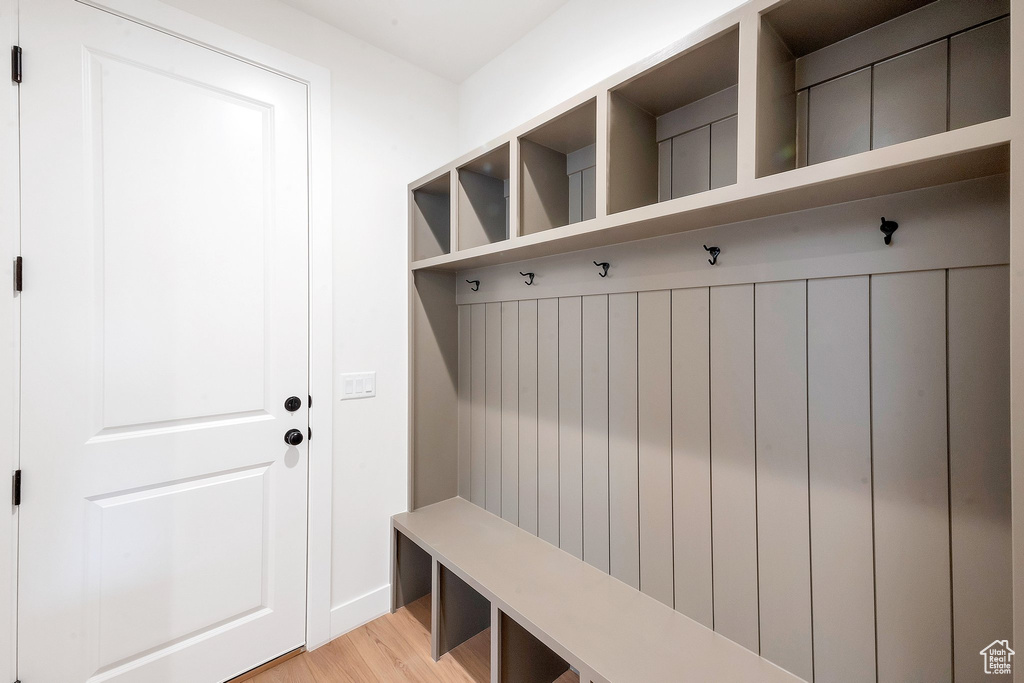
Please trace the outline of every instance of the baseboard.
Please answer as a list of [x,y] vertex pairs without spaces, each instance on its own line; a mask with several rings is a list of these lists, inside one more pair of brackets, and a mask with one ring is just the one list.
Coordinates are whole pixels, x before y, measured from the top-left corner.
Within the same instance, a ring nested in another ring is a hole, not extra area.
[[331,608],[331,639],[336,638],[374,619],[387,613],[390,609],[390,585],[387,584],[347,603]]

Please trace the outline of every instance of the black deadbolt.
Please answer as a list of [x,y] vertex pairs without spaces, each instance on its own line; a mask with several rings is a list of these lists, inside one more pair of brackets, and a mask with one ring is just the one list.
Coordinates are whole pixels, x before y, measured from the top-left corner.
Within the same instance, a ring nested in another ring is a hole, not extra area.
[[285,400],[284,406],[287,411],[291,412],[295,412],[301,408],[301,399],[296,396],[292,396]]
[[291,446],[297,446],[301,444],[303,440],[303,433],[297,429],[290,429],[284,436],[284,441]]

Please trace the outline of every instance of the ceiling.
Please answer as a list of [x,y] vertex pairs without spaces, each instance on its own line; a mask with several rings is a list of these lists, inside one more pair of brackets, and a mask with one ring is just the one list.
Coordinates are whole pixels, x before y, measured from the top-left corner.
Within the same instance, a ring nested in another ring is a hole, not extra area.
[[485,0],[282,0],[287,4],[349,33],[358,38],[454,82],[460,83],[527,33],[568,0],[517,0],[510,2]]

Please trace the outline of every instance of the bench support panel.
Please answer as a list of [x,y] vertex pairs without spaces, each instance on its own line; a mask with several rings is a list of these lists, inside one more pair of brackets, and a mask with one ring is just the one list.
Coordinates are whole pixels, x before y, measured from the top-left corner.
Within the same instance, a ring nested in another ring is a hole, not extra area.
[[436,657],[438,658],[489,627],[491,622],[491,607],[489,601],[442,564],[437,563],[437,591],[435,595],[437,606],[436,627]]
[[492,683],[552,683],[570,668],[566,661],[506,614],[495,608],[494,621],[497,626],[496,630],[492,629]]
[[397,530],[393,530],[392,540],[393,544],[392,563],[392,612],[429,594],[431,590],[431,555]]

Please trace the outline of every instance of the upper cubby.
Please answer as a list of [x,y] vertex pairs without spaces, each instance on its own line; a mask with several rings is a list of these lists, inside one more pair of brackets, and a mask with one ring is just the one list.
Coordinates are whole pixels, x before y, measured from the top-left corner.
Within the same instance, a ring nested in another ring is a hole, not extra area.
[[737,95],[739,31],[736,25],[729,29],[640,74],[609,92],[609,127],[608,213],[615,213],[736,183]]
[[507,240],[510,234],[509,215],[509,193],[510,163],[509,144],[506,143],[478,157],[458,168],[458,249],[463,250]]
[[417,260],[448,254],[451,250],[451,182],[449,173],[446,173],[413,190],[412,222],[413,258]]
[[596,124],[597,112],[596,99],[592,99],[520,137],[519,142],[521,165],[521,221],[523,234],[530,234],[594,218],[596,213]]
[[841,3],[834,0],[790,0],[761,15],[758,42],[758,78],[756,170],[759,177],[855,154],[1008,116],[1010,101],[1010,0],[859,0]]

